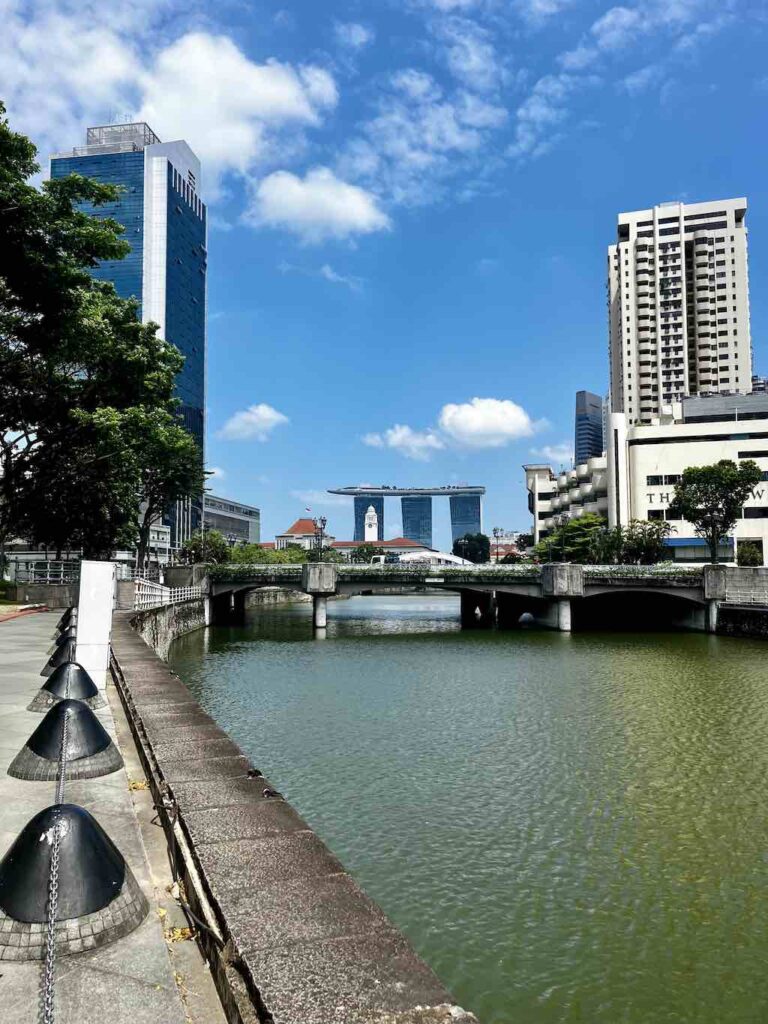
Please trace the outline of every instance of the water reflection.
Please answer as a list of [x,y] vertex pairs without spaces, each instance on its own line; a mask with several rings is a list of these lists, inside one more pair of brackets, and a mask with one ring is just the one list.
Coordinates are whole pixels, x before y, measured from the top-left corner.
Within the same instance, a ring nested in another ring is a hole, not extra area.
[[313,644],[310,606],[278,608],[252,618],[246,627],[193,634],[174,645],[172,663],[204,704],[293,802],[429,960],[459,998],[488,1024],[583,1022],[591,1024],[741,1024],[765,1019],[768,1010],[765,830],[763,826],[768,716],[765,644],[688,634],[647,635],[459,632],[456,598],[359,598],[329,605],[328,642]]

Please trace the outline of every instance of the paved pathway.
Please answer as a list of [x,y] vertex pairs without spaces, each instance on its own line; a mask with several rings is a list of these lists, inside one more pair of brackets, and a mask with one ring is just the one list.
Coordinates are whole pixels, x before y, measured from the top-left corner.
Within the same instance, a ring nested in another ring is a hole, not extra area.
[[[145,849],[131,798],[125,768],[106,777],[66,783],[65,800],[82,805],[93,814],[123,854],[150,902],[151,912],[143,924],[130,935],[103,949],[57,959],[56,1024],[183,1024],[187,1019],[175,980],[157,908]],[[29,819],[39,810],[53,803],[55,783],[19,781],[8,776],[5,769],[42,718],[24,709],[45,680],[41,675],[59,612],[26,615],[0,623],[0,858]],[[38,1020],[40,963],[0,963],[0,1018],[4,1024],[33,1024]],[[116,726],[109,706],[97,714],[114,739]]]

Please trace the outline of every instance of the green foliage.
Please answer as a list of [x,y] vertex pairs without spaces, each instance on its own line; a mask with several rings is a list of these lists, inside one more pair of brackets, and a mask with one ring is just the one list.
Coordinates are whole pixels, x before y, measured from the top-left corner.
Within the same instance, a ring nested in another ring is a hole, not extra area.
[[482,564],[490,561],[491,542],[489,537],[482,533],[467,533],[462,537],[458,538],[454,541],[452,550],[453,554],[477,564]]
[[521,552],[533,547],[533,535],[530,533],[526,534],[522,533],[517,536],[516,545]]
[[306,552],[305,562],[342,563],[344,559],[340,552],[336,549],[326,545],[319,550],[314,547]]
[[[37,169],[33,144],[10,128],[0,104],[0,435],[0,543],[15,533],[54,548],[82,547],[86,557],[109,557],[117,544],[135,544],[139,530],[139,506],[146,495],[155,506],[162,491],[169,500],[201,491],[199,473],[191,473],[191,453],[175,419],[174,380],[184,362],[178,351],[157,336],[157,327],[139,322],[136,302],[119,299],[111,285],[93,280],[89,272],[103,259],[120,259],[130,250],[116,221],[81,213],[75,205],[85,202],[96,208],[116,198],[117,189],[74,175],[36,188],[27,181]],[[153,459],[163,468],[152,474]]]
[[664,542],[671,532],[671,525],[664,520],[632,520],[627,527],[608,528],[606,520],[598,515],[588,514],[576,519],[571,519],[535,547],[535,555],[542,561],[559,561],[580,563],[586,565],[654,565],[664,560],[669,552]]
[[550,535],[539,542],[534,549],[534,555],[541,561],[573,562],[583,564],[594,564],[602,561],[601,541],[607,529],[606,519],[598,515],[589,512],[583,516],[569,520]]
[[722,460],[712,465],[686,468],[675,488],[675,497],[670,507],[671,514],[691,523],[699,536],[705,538],[710,548],[711,562],[718,563],[718,545],[731,531],[741,516],[743,505],[761,479],[761,470],[753,460],[745,460],[738,464],[732,460]]
[[224,564],[230,561],[232,550],[225,537],[218,530],[206,530],[204,531],[196,531],[183,545],[180,553],[183,560],[188,563]]
[[751,542],[743,542],[738,544],[737,551],[737,565],[747,567],[759,567],[763,565],[763,557],[760,548],[755,544]]
[[350,552],[350,560],[354,563],[362,563],[364,564],[371,563],[374,557],[384,556],[385,552],[383,548],[371,543],[361,543]]
[[240,545],[232,549],[230,562],[238,564],[301,564],[307,561],[307,551],[299,545],[290,545],[283,549],[265,548],[257,544]]

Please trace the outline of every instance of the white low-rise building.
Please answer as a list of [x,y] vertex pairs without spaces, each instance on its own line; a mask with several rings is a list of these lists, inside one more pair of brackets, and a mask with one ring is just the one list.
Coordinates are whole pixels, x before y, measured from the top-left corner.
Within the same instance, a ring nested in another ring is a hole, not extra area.
[[691,397],[663,408],[661,415],[649,424],[629,424],[625,413],[612,413],[609,418],[606,456],[560,474],[541,464],[524,466],[536,541],[542,539],[564,521],[593,511],[606,516],[610,526],[627,525],[630,520],[663,519],[670,521],[673,532],[668,542],[672,559],[687,562],[709,561],[708,548],[689,522],[672,518],[669,512],[676,484],[687,467],[713,464],[722,459],[755,461],[762,469],[765,486],[759,484],[745,504],[730,541],[721,550],[723,561],[735,561],[737,544],[749,541],[762,549],[764,564],[768,564],[768,394]]

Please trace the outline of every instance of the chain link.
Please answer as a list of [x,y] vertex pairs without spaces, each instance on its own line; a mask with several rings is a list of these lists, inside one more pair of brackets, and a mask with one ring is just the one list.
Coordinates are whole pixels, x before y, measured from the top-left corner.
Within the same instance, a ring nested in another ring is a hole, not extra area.
[[[54,811],[54,823],[47,837],[51,845],[51,855],[48,890],[48,907],[46,937],[46,947],[44,965],[42,991],[41,1024],[54,1024],[55,966],[55,934],[58,905],[58,879],[62,822],[60,816],[60,809],[57,805]],[[61,743],[58,767],[55,803],[60,806],[63,802],[67,763],[69,710],[63,716]]]

